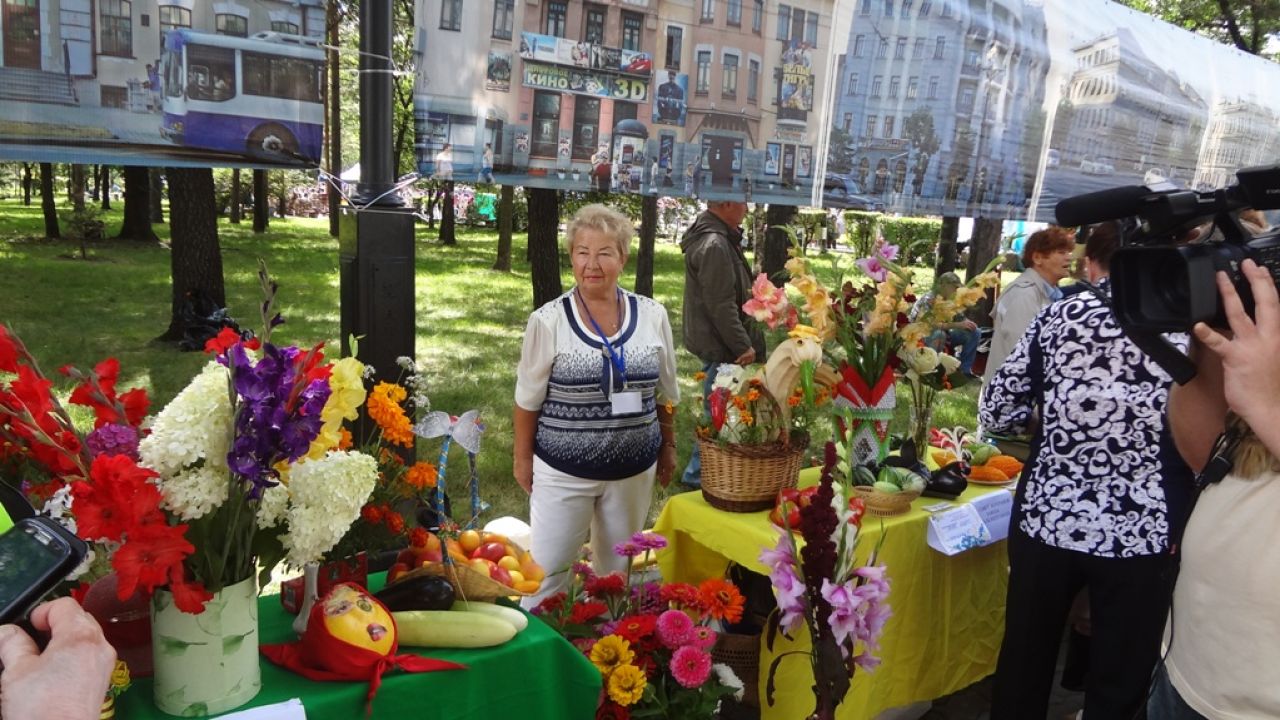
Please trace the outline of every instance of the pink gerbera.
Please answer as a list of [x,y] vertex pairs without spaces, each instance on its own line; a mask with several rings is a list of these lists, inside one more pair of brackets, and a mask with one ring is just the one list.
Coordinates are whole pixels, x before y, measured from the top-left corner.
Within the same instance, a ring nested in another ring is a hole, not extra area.
[[693,646],[685,646],[675,651],[671,660],[670,667],[673,677],[683,686],[687,688],[698,688],[708,679],[711,669],[712,662],[709,654]]
[[709,627],[702,625],[696,625],[691,630],[689,636],[688,644],[693,647],[704,650],[708,650],[715,644],[718,637],[717,633]]
[[658,635],[663,645],[670,649],[678,648],[688,643],[690,639],[690,634],[693,629],[693,623],[687,614],[679,610],[672,609],[664,612],[658,617],[657,628]]

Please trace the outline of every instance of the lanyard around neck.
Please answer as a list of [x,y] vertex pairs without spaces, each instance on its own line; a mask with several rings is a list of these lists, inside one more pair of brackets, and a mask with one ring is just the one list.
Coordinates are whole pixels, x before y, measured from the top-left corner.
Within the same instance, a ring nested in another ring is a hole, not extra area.
[[[602,374],[602,390],[608,394],[608,388],[618,385],[618,379],[622,388],[626,388],[626,366],[625,357],[619,348],[615,348],[593,316],[586,302],[582,297],[579,289],[575,288],[575,293],[593,329],[600,338],[603,345],[604,354],[608,357],[610,362],[605,364]],[[622,324],[623,314],[622,293],[618,289],[617,294],[617,311],[620,331]],[[617,373],[613,383],[608,382],[607,374],[609,363]]]

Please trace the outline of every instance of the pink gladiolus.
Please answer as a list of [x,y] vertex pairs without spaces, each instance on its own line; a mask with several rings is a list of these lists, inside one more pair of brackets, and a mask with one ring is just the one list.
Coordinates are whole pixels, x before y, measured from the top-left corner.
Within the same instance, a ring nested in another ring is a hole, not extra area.
[[759,273],[752,287],[753,297],[742,306],[743,311],[750,315],[759,322],[763,322],[771,329],[775,329],[779,323],[784,322],[789,318],[789,311],[794,312],[787,299],[784,289],[776,287],[771,283],[765,273]]
[[860,612],[866,602],[854,592],[849,583],[835,585],[825,578],[821,588],[821,595],[832,607],[829,621],[837,644],[841,646],[842,652],[847,656],[846,640],[852,636],[856,636],[859,626],[863,624],[863,618]]

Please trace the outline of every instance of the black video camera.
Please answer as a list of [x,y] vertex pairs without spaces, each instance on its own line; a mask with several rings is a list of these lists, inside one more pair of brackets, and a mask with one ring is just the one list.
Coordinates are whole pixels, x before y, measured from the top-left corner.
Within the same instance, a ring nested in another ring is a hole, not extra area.
[[[1280,165],[1239,169],[1236,186],[1203,192],[1176,188],[1170,184],[1121,187],[1064,199],[1056,207],[1058,225],[1073,226],[1136,217],[1140,224],[1123,238],[1123,245],[1111,259],[1112,305],[1118,322],[1130,338],[1181,384],[1195,376],[1194,364],[1164,339],[1160,333],[1189,331],[1199,321],[1221,328],[1227,326],[1214,275],[1224,270],[1233,283],[1247,311],[1252,314],[1252,292],[1239,267],[1244,259],[1252,259],[1280,282],[1280,229],[1256,235],[1239,220],[1239,211],[1249,208],[1260,210],[1280,209]],[[1188,244],[1181,242],[1191,231],[1211,221],[1215,229]]]

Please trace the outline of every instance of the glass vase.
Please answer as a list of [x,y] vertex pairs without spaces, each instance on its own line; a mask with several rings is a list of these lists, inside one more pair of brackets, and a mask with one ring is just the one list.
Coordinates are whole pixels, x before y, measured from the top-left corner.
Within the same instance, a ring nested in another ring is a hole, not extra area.
[[921,462],[925,462],[928,449],[936,391],[932,388],[921,384],[912,388],[912,404],[910,408],[910,420],[911,438],[914,443],[917,454]]
[[214,595],[201,614],[187,614],[178,609],[171,594],[164,590],[157,591],[152,598],[152,633],[154,660],[154,700],[157,708],[168,714],[187,717],[219,714],[243,705],[257,695],[261,688],[259,658],[257,579],[255,575],[239,583],[225,587]]

